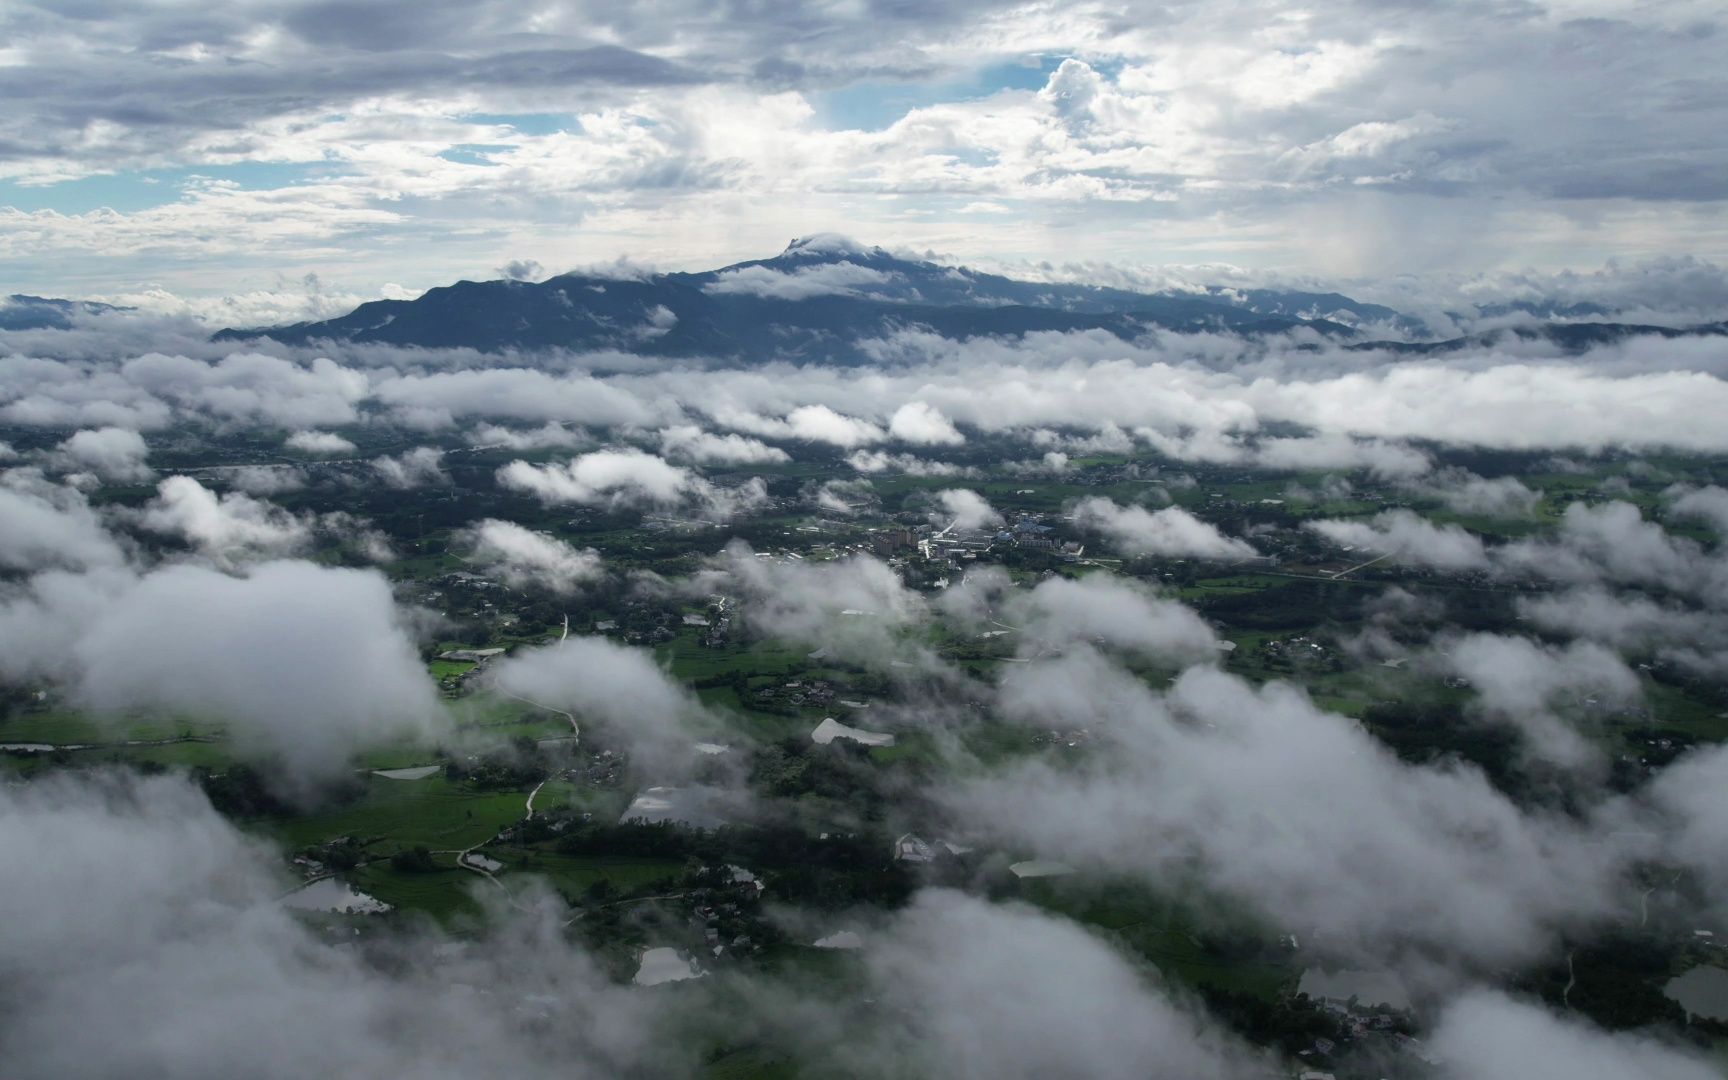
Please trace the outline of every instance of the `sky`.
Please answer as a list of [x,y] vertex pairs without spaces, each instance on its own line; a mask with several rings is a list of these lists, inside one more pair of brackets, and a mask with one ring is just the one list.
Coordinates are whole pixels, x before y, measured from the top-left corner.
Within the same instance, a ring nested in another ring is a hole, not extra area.
[[1684,256],[1728,262],[1728,80],[1723,74],[1725,9],[1707,0],[1466,0],[1459,2],[912,3],[901,0],[567,3],[508,0],[225,3],[0,1],[0,291],[85,297],[219,296],[275,289],[366,298],[403,295],[528,260],[554,271],[624,259],[668,269],[698,269],[776,253],[794,236],[836,230],[875,244],[987,264],[1213,265],[1337,280],[1634,266]]

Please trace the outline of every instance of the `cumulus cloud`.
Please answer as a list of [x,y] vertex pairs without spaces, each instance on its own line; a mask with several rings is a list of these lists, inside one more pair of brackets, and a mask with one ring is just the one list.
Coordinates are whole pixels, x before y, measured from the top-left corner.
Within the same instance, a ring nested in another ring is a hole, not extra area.
[[80,491],[40,481],[29,483],[12,470],[0,482],[0,568],[26,572],[52,568],[76,569],[95,566],[117,566],[125,560],[122,553]]
[[[14,869],[0,880],[0,913],[10,930],[0,941],[0,965],[14,973],[14,994],[0,1020],[9,1073],[24,1078],[138,1073],[185,1076],[243,1073],[270,1079],[351,1070],[431,1076],[500,1069],[519,1076],[597,1078],[641,1068],[666,1076],[693,1068],[684,1048],[658,1027],[662,1006],[609,981],[590,955],[566,945],[555,908],[535,890],[525,890],[519,908],[498,911],[483,942],[467,947],[426,928],[405,931],[399,948],[374,938],[353,947],[334,947],[281,903],[280,857],[221,818],[197,789],[178,777],[143,779],[99,775],[0,788],[0,854]],[[557,1022],[524,1025],[524,1017],[550,1008]],[[293,1036],[281,1027],[286,1015],[297,1018]]]
[[334,433],[307,429],[294,432],[283,442],[286,448],[317,456],[331,456],[341,454],[353,454],[358,449],[354,443]]
[[1623,708],[1640,700],[1643,692],[1636,676],[1614,651],[1589,642],[1575,642],[1563,648],[1547,646],[1519,637],[1478,632],[1450,642],[1436,659],[1441,667],[1468,680],[1476,692],[1479,706],[1488,716],[1521,729],[1537,752],[1562,764],[1575,765],[1596,759],[1596,753],[1584,736],[1555,714],[1556,707],[1569,706],[1574,713],[1590,711],[1582,707]]
[[687,468],[671,464],[657,456],[632,448],[617,450],[603,450],[581,455],[563,464],[534,465],[524,461],[515,461],[497,470],[500,485],[531,494],[545,504],[572,503],[586,505],[670,507],[690,503],[706,514],[725,518],[754,509],[766,499],[766,487],[759,478],[729,489],[714,484]]
[[117,426],[76,432],[57,447],[52,457],[53,463],[63,471],[89,471],[103,480],[124,483],[148,481],[155,474],[145,462],[149,452],[145,440],[137,432]]
[[516,429],[494,424],[479,424],[470,433],[470,437],[478,447],[501,447],[518,451],[550,448],[571,449],[592,445],[592,439],[582,431],[550,421],[540,427],[532,429]]
[[392,456],[381,456],[372,460],[370,464],[374,472],[388,487],[405,490],[428,486],[448,485],[451,479],[443,468],[444,451],[436,448],[423,446]]
[[1225,560],[1236,560],[1254,556],[1253,546],[1242,540],[1225,536],[1215,527],[1174,506],[1152,511],[1136,506],[1122,506],[1102,496],[1084,499],[1073,508],[1073,520],[1078,527],[1102,534],[1112,545],[1129,554]]
[[973,471],[955,464],[920,457],[910,454],[899,454],[882,451],[858,449],[846,457],[846,463],[857,472],[868,474],[887,472],[897,472],[912,476],[954,476],[965,475]]
[[941,508],[940,521],[945,525],[950,525],[963,530],[973,530],[1002,524],[1003,518],[984,497],[969,489],[955,488],[936,492],[936,499]]
[[306,486],[306,473],[296,466],[279,466],[257,465],[240,467],[229,471],[226,475],[230,486],[254,496],[268,496],[284,492],[299,490]]
[[658,771],[665,772],[689,761],[688,747],[691,739],[714,734],[719,728],[691,693],[671,678],[649,652],[618,645],[602,637],[574,636],[540,648],[520,651],[493,665],[489,681],[494,688],[543,707],[573,713],[578,724],[594,724],[604,729],[609,740],[622,743],[635,754],[647,757]]
[[664,459],[635,449],[597,451],[579,456],[561,465],[538,466],[519,460],[501,468],[497,475],[502,486],[528,492],[546,503],[611,504],[645,503],[667,505],[680,501],[700,479],[687,469],[667,463]]
[[1728,535],[1728,490],[1715,485],[1708,485],[1703,487],[1679,489],[1671,492],[1675,497],[1669,506],[1669,514],[1676,519],[1701,521],[1723,535]]
[[1435,525],[1412,511],[1398,509],[1382,512],[1369,521],[1331,519],[1309,522],[1305,526],[1335,544],[1372,555],[1387,557],[1401,564],[1452,570],[1485,569],[1489,562],[1487,551],[1480,538],[1456,525]]
[[1440,1074],[1454,1080],[1616,1080],[1630,1076],[1657,1080],[1703,1080],[1716,1074],[1715,1067],[1692,1051],[1664,1043],[1657,1038],[1633,1033],[1609,1033],[1573,1018],[1560,1016],[1537,1004],[1516,1000],[1496,991],[1475,990],[1448,1003],[1429,1042],[1431,1053],[1441,1061]]
[[570,593],[583,583],[594,579],[602,573],[602,559],[592,548],[579,550],[567,543],[547,534],[533,531],[511,522],[485,518],[466,532],[466,541],[472,547],[474,559],[513,586],[538,585],[560,593]]
[[1597,584],[1517,599],[1518,613],[1545,631],[1597,641],[1622,651],[1647,651],[1692,672],[1720,677],[1728,673],[1728,613],[1662,603],[1638,593],[1617,593]]
[[119,371],[125,383],[195,415],[207,416],[222,424],[300,428],[353,423],[358,419],[357,404],[366,397],[372,385],[366,375],[322,356],[303,366],[287,359],[255,353],[234,353],[211,363],[189,357],[151,353],[123,363]]
[[1104,744],[1077,769],[1032,762],[968,783],[947,799],[971,827],[1038,856],[1102,870],[1143,874],[1155,886],[1176,888],[1190,881],[1253,908],[1274,925],[1319,936],[1328,952],[1386,958],[1410,949],[1465,964],[1498,964],[1541,954],[1558,928],[1595,917],[1617,905],[1615,851],[1567,820],[1519,811],[1471,768],[1405,766],[1353,722],[1318,709],[1298,690],[1277,682],[1258,688],[1209,667],[1190,668],[1161,699],[1137,679],[1082,652],[1016,673],[1003,686],[1002,708],[1029,724],[1088,723]]
[[1398,442],[1376,439],[1354,439],[1337,433],[1303,438],[1268,439],[1262,441],[1245,455],[1264,468],[1291,470],[1343,470],[1364,469],[1381,479],[1411,478],[1427,473],[1433,465],[1428,455]]
[[889,421],[889,434],[899,441],[920,445],[959,445],[966,439],[938,409],[922,401],[911,401],[897,409]]
[[725,465],[783,463],[791,460],[790,455],[778,448],[769,446],[759,440],[732,433],[722,435],[708,432],[691,425],[682,425],[661,430],[659,435],[661,453],[665,458],[699,464],[714,464]]
[[1181,603],[1160,597],[1139,583],[1104,573],[1091,573],[1077,580],[1054,576],[1028,590],[1010,592],[1001,603],[1002,618],[1020,628],[1024,641],[1019,645],[1022,654],[1064,651],[1073,642],[1093,641],[1178,666],[1205,660],[1217,654],[1217,642],[1212,629],[1198,614]]
[[703,287],[705,292],[719,295],[742,294],[778,300],[801,300],[819,296],[840,295],[857,296],[861,289],[891,283],[892,275],[873,268],[844,261],[794,267],[787,271],[764,266],[749,266],[723,272]]
[[1137,970],[1111,947],[1082,928],[1023,905],[995,905],[945,889],[925,891],[883,931],[868,940],[863,961],[886,1009],[885,1027],[865,1051],[871,1072],[982,1078],[1052,1076],[1173,1078],[1251,1073],[1258,1056],[1173,999],[1149,972]]
[[384,577],[374,572],[281,561],[258,564],[239,577],[192,565],[165,566],[140,576],[118,571],[73,575],[51,572],[35,577],[0,606],[0,634],[21,644],[0,660],[0,670],[16,678],[51,678],[69,685],[81,705],[101,711],[147,708],[206,717],[225,722],[244,753],[267,755],[283,764],[285,788],[340,769],[350,751],[394,736],[435,731],[442,715]]
[[1435,477],[1431,485],[1418,489],[1438,498],[1450,509],[1462,514],[1500,518],[1530,518],[1542,497],[1540,492],[1530,489],[1515,477],[1503,476],[1489,479],[1460,470],[1448,470]]
[[866,421],[843,415],[824,405],[805,405],[792,410],[785,418],[784,427],[788,436],[806,441],[826,443],[848,449],[864,444],[881,441],[884,436],[880,428]]
[[221,563],[228,564],[238,560],[292,554],[305,548],[312,539],[311,523],[275,505],[238,491],[218,496],[191,477],[173,476],[160,481],[157,495],[143,510],[138,521],[145,529],[177,537]]
[[1685,596],[1699,596],[1719,605],[1728,601],[1728,563],[1708,555],[1696,541],[1667,533],[1658,523],[1645,519],[1636,505],[1616,500],[1594,505],[1576,501],[1567,506],[1552,536],[1507,543],[1494,553],[1506,573],[1583,584],[1613,582],[1669,591]]
[[725,586],[741,595],[743,620],[759,633],[831,650],[836,656],[883,665],[895,658],[911,659],[918,651],[914,645],[902,642],[901,633],[921,621],[926,611],[922,598],[904,586],[894,569],[874,558],[863,554],[826,562],[782,559],[753,551],[741,541],[732,542],[714,566],[723,575]]

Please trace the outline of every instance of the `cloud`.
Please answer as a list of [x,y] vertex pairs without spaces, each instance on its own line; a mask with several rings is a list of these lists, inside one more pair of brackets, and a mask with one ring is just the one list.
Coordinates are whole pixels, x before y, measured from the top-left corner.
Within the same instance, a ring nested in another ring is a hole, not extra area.
[[1135,506],[1120,506],[1108,498],[1099,496],[1084,499],[1073,508],[1073,518],[1077,527],[1101,533],[1112,544],[1128,554],[1227,560],[1237,560],[1253,556],[1255,552],[1252,546],[1241,540],[1224,536],[1216,528],[1178,507],[1167,507],[1154,512]]
[[1649,793],[1665,827],[1665,850],[1668,856],[1697,874],[1706,887],[1706,902],[1712,918],[1718,918],[1728,911],[1728,872],[1724,868],[1719,855],[1728,839],[1728,806],[1721,797],[1724,783],[1728,783],[1728,752],[1717,745],[1691,750],[1653,780]]
[[27,572],[52,568],[75,569],[123,564],[124,556],[82,494],[75,489],[19,478],[17,469],[0,476],[0,568]]
[[609,746],[620,743],[632,753],[651,759],[654,769],[665,774],[690,761],[689,742],[717,731],[715,722],[690,692],[674,681],[649,652],[612,643],[605,638],[574,636],[541,648],[521,650],[494,664],[488,682],[499,690],[550,708],[574,713],[578,723],[599,725]]
[[[1541,955],[1559,928],[1597,917],[1619,905],[1616,852],[1568,819],[1517,810],[1472,768],[1405,766],[1354,722],[1318,709],[1297,689],[1277,682],[1258,688],[1214,669],[1190,668],[1159,698],[1139,679],[1078,651],[1058,661],[1030,665],[1004,682],[1000,706],[1011,719],[1044,727],[1085,723],[1101,742],[1076,768],[1029,761],[965,784],[945,797],[968,825],[1016,850],[1108,872],[1138,874],[1157,887],[1180,890],[1189,882],[1256,911],[1272,924],[1324,943],[1327,954],[1388,959],[1415,950],[1430,962],[1498,965]],[[1424,966],[1408,955],[1410,972]]]
[[945,525],[950,525],[963,530],[974,530],[1002,524],[1003,518],[981,495],[969,489],[953,488],[936,492],[936,498],[941,508],[940,522]]
[[286,448],[317,456],[329,456],[341,454],[353,454],[358,450],[354,443],[334,433],[311,430],[301,430],[290,434],[284,442]]
[[923,458],[909,454],[901,454],[859,449],[847,456],[846,463],[858,472],[869,474],[885,472],[897,472],[913,476],[956,476],[970,474],[972,470],[950,463]]
[[301,428],[354,423],[359,417],[355,406],[366,397],[372,386],[366,374],[341,365],[326,357],[316,357],[304,366],[282,358],[255,353],[236,352],[211,364],[191,357],[150,353],[122,363],[119,373],[126,384],[186,411],[232,425]]
[[1450,509],[1462,514],[1488,517],[1517,519],[1532,517],[1542,497],[1541,492],[1530,489],[1515,477],[1505,476],[1488,479],[1463,471],[1448,470],[1435,477],[1432,485],[1422,490],[1439,498]]
[[1552,537],[1522,540],[1504,545],[1495,553],[1506,574],[1585,584],[1607,581],[1669,591],[1682,596],[1700,597],[1718,605],[1728,603],[1728,563],[1710,556],[1692,539],[1670,535],[1658,523],[1644,519],[1637,505],[1616,500],[1593,505],[1575,501],[1567,506]]
[[862,959],[883,1006],[883,1027],[867,1047],[847,1047],[882,1075],[933,1075],[976,1078],[1054,1076],[1177,1078],[1207,1075],[1248,1075],[1258,1056],[1173,999],[1150,971],[1138,969],[1098,937],[1073,924],[1022,905],[996,905],[946,889],[923,892],[881,932],[868,938]]
[[1690,1051],[1638,1033],[1603,1031],[1580,1021],[1494,991],[1476,989],[1448,1003],[1429,1041],[1429,1051],[1442,1062],[1439,1071],[1443,1077],[1467,1080],[1617,1080],[1626,1076],[1653,1080],[1705,1080],[1716,1073],[1711,1064]]
[[783,271],[764,266],[749,266],[723,272],[703,287],[703,291],[719,295],[750,295],[768,299],[797,301],[813,297],[834,295],[857,296],[862,290],[891,283],[895,277],[877,269],[842,261],[797,267]]
[[150,480],[155,474],[146,463],[149,451],[144,439],[137,432],[118,427],[106,427],[98,429],[78,431],[59,445],[54,452],[53,461],[61,469],[67,471],[89,470],[107,482],[134,483]]
[[[0,812],[12,826],[0,833],[0,853],[14,869],[0,880],[0,910],[10,930],[0,941],[0,965],[14,972],[14,997],[0,1021],[9,1072],[21,1078],[148,1073],[189,1077],[241,1073],[270,1079],[349,1070],[434,1076],[499,1068],[515,1076],[597,1078],[640,1069],[666,1076],[695,1068],[660,1003],[610,982],[592,956],[566,944],[555,903],[530,887],[521,891],[517,907],[496,911],[480,941],[462,944],[422,925],[336,947],[279,901],[286,888],[280,855],[223,820],[195,787],[178,777],[142,778],[99,774],[0,788]],[[288,1014],[297,1018],[292,1036],[281,1025]]]
[[1589,642],[1575,642],[1563,648],[1541,645],[1525,638],[1477,632],[1450,642],[1436,660],[1440,666],[1468,680],[1477,693],[1478,706],[1490,717],[1521,729],[1539,754],[1568,766],[1597,760],[1597,753],[1580,733],[1555,715],[1556,706],[1622,708],[1642,700],[1642,689],[1637,677],[1614,651]]
[[1342,470],[1365,469],[1381,480],[1417,477],[1427,473],[1433,465],[1428,455],[1400,443],[1377,439],[1360,440],[1337,434],[1319,436],[1263,440],[1252,450],[1252,459],[1263,468],[1293,470]]
[[958,445],[965,442],[965,438],[941,412],[925,402],[912,400],[895,411],[889,422],[889,434],[897,440],[918,445]]
[[761,441],[736,434],[712,434],[694,426],[686,425],[663,429],[659,434],[661,453],[664,457],[696,464],[716,464],[725,465],[783,463],[791,460],[790,455],[778,448],[769,446]]
[[895,570],[866,554],[821,563],[783,559],[752,551],[746,543],[734,540],[713,567],[724,574],[724,587],[739,594],[743,621],[758,633],[832,651],[838,657],[884,665],[897,658],[909,661],[919,653],[915,644],[901,641],[901,633],[923,620],[926,608],[921,597],[904,586]]
[[495,519],[485,519],[466,531],[466,542],[472,546],[474,559],[513,586],[538,585],[562,594],[573,592],[580,584],[597,578],[602,572],[602,559],[592,548],[580,550],[548,534],[532,531],[514,523]]
[[1217,640],[1211,627],[1191,608],[1159,596],[1141,584],[1098,571],[1077,579],[1055,577],[1042,581],[1029,590],[1009,592],[1001,606],[1003,618],[1020,627],[1024,639],[1020,646],[1021,654],[1063,651],[1075,642],[1095,641],[1177,666],[1203,661],[1217,655]]
[[1487,551],[1480,539],[1457,525],[1435,525],[1410,510],[1397,509],[1381,512],[1369,522],[1333,519],[1307,522],[1304,526],[1335,544],[1371,555],[1388,557],[1397,563],[1448,570],[1486,569],[1489,562]]
[[881,430],[869,422],[842,415],[824,405],[804,405],[793,410],[785,417],[785,428],[789,437],[814,442],[822,442],[848,449],[864,444],[881,441],[884,436]]
[[442,464],[444,450],[423,446],[392,456],[381,456],[370,461],[372,469],[388,487],[405,490],[428,486],[448,485],[451,481]]
[[703,513],[724,517],[751,510],[766,500],[766,490],[759,478],[735,488],[721,488],[684,467],[673,465],[661,458],[634,448],[596,451],[573,458],[564,464],[533,465],[524,461],[515,461],[498,470],[498,481],[504,487],[527,492],[548,505],[567,503],[587,505],[668,507],[687,503],[696,505]]
[[259,465],[237,467],[226,474],[229,484],[235,488],[255,496],[269,496],[284,492],[299,490],[306,486],[306,473],[296,466],[280,466]]
[[277,779],[285,789],[344,768],[349,752],[393,737],[431,733],[442,722],[432,689],[392,598],[389,581],[375,572],[282,561],[257,564],[238,577],[193,565],[165,566],[139,576],[117,570],[75,576],[51,572],[36,576],[0,606],[0,629],[9,640],[29,641],[0,658],[0,669],[15,678],[50,678],[70,685],[79,704],[100,711],[146,708],[206,717],[225,723],[243,753],[269,755],[285,769]]
[[478,424],[469,434],[475,445],[483,447],[501,447],[518,451],[550,448],[571,449],[592,445],[593,440],[583,430],[570,428],[552,420],[535,429],[515,429],[493,424]]
[[1720,677],[1728,673],[1728,613],[1664,604],[1638,593],[1615,593],[1600,585],[1579,587],[1517,599],[1517,612],[1545,631],[1598,641],[1619,650],[1646,650],[1689,671]]
[[1728,490],[1713,484],[1698,488],[1689,488],[1670,492],[1675,496],[1669,507],[1669,514],[1676,519],[1701,521],[1723,535],[1728,535]]
[[138,521],[144,529],[177,537],[224,565],[243,560],[291,554],[304,550],[312,540],[312,523],[270,503],[237,491],[218,496],[190,476],[171,476],[159,482],[157,496],[143,508]]

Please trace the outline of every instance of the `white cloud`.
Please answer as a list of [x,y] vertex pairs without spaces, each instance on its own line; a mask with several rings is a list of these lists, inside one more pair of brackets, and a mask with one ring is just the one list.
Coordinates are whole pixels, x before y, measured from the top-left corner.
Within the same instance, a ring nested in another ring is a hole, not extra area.
[[596,579],[602,572],[602,559],[592,548],[579,550],[555,537],[527,529],[514,523],[495,519],[484,519],[467,531],[467,539],[478,562],[501,575],[507,583],[514,585],[537,584],[560,593],[571,592],[584,582]]
[[52,461],[65,471],[87,470],[108,481],[124,483],[135,483],[149,480],[155,475],[146,462],[149,451],[144,439],[135,431],[117,427],[106,427],[98,429],[78,431],[56,447]]
[[913,401],[905,404],[895,411],[889,422],[889,434],[899,441],[921,445],[959,445],[966,439],[939,410],[925,402]]
[[1002,516],[992,508],[988,501],[976,492],[969,489],[955,488],[937,492],[936,497],[942,509],[941,522],[944,526],[951,524],[963,530],[979,529],[1002,524]]
[[685,425],[663,429],[659,434],[661,452],[666,458],[681,460],[697,464],[720,464],[724,465],[778,463],[792,460],[786,452],[755,439],[733,433],[723,435],[706,432],[696,426]]
[[744,294],[779,300],[801,300],[817,296],[839,295],[858,296],[861,289],[891,283],[892,276],[876,269],[843,261],[794,268],[782,271],[763,266],[750,266],[724,272],[703,288],[705,292],[716,294]]
[[1537,1004],[1516,1000],[1496,991],[1476,990],[1448,1003],[1429,1042],[1430,1052],[1442,1062],[1439,1073],[1450,1080],[1618,1080],[1635,1076],[1647,1080],[1705,1080],[1717,1073],[1710,1063],[1689,1051],[1637,1033],[1603,1031],[1573,1017],[1563,1017]]
[[26,572],[55,567],[75,569],[93,566],[118,566],[124,561],[123,554],[79,491],[42,482],[30,483],[20,480],[16,471],[6,473],[0,484],[0,567]]
[[296,517],[280,507],[238,491],[218,496],[191,477],[171,476],[159,482],[157,495],[143,510],[138,520],[145,529],[178,537],[224,565],[240,560],[293,554],[307,548],[312,538],[311,522]]
[[1239,539],[1224,536],[1213,526],[1174,506],[1152,511],[1136,506],[1121,506],[1106,497],[1090,497],[1074,506],[1073,517],[1078,527],[1101,533],[1112,545],[1129,554],[1226,560],[1239,560],[1256,554],[1252,546]]
[[497,470],[498,481],[504,487],[527,492],[548,505],[570,503],[584,505],[673,507],[686,504],[711,517],[726,518],[752,511],[767,501],[766,486],[758,476],[735,488],[716,485],[687,468],[671,464],[657,456],[633,448],[595,451],[575,457],[563,464],[534,465],[524,461],[515,461]]
[[0,633],[19,645],[0,657],[0,669],[14,677],[55,679],[71,686],[80,705],[100,712],[144,708],[202,716],[227,724],[243,754],[269,754],[283,765],[282,786],[289,787],[339,771],[352,750],[403,735],[432,733],[444,719],[382,574],[284,561],[257,564],[238,577],[195,565],[169,565],[139,576],[118,570],[80,575],[41,574],[0,606]]
[[313,455],[324,456],[355,453],[357,448],[354,443],[336,434],[308,429],[297,431],[288,436],[284,443],[286,448]]
[[1370,521],[1339,520],[1333,519],[1309,522],[1305,526],[1335,544],[1371,555],[1388,557],[1397,563],[1448,570],[1485,569],[1488,565],[1488,553],[1480,539],[1457,525],[1435,525],[1411,511],[1399,509],[1381,512]]
[[370,461],[371,467],[387,486],[403,490],[429,486],[448,485],[451,481],[442,464],[445,452],[436,448],[423,446],[392,456],[381,456]]

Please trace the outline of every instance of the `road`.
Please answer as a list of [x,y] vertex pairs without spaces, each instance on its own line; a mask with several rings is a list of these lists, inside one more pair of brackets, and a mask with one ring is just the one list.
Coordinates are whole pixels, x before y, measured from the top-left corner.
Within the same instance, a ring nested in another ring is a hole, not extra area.
[[1367,561],[1327,575],[1334,579],[1340,579],[1355,571],[1368,567],[1391,557],[1393,553],[1389,552]]

